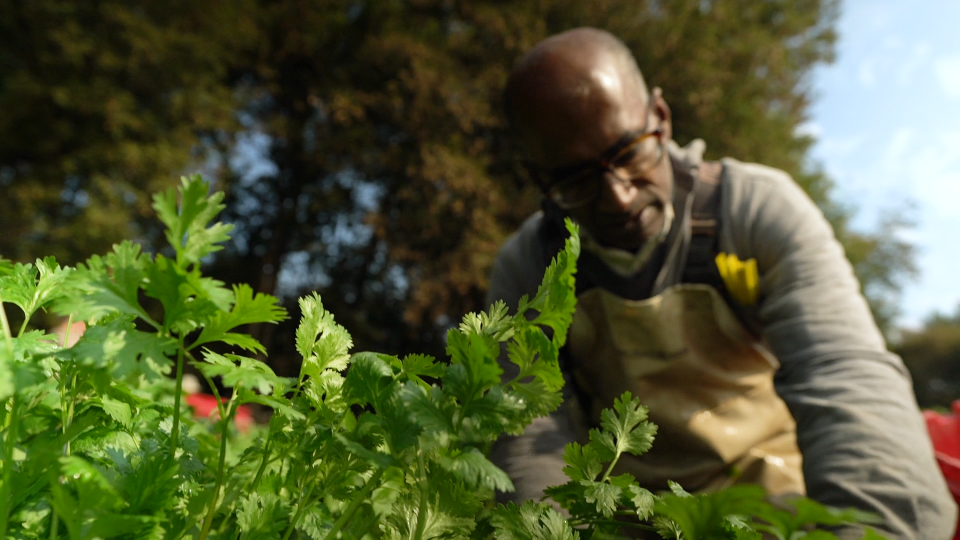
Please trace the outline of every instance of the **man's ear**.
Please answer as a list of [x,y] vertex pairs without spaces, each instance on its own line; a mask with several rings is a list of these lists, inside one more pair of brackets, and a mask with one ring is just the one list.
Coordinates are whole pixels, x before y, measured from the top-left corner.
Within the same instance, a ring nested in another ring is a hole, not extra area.
[[672,118],[670,108],[662,96],[662,89],[659,87],[654,87],[651,93],[653,101],[653,109],[660,121],[664,134],[663,136],[664,140],[672,140]]

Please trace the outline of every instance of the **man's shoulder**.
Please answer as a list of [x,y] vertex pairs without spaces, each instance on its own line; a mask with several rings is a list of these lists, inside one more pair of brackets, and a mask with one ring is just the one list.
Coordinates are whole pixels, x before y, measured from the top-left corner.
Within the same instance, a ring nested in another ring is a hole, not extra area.
[[526,219],[517,231],[512,234],[501,247],[495,260],[489,288],[490,301],[500,299],[505,300],[511,307],[522,294],[534,294],[541,280],[546,264],[540,230],[543,219],[543,212],[537,212]]
[[738,223],[748,225],[759,219],[777,221],[782,218],[799,211],[811,217],[822,218],[822,214],[809,196],[794,180],[787,172],[764,164],[743,162],[732,158],[724,158],[720,161],[723,165],[721,196],[724,213]]
[[499,250],[497,258],[506,260],[521,261],[528,263],[536,259],[542,252],[540,229],[543,219],[543,211],[538,211],[527,218],[516,231],[509,236]]
[[727,190],[732,191],[736,194],[756,196],[769,194],[769,190],[791,190],[799,188],[791,176],[785,171],[759,163],[744,162],[733,158],[726,157],[721,160],[724,169],[723,174]]
[[724,158],[721,188],[721,224],[720,238],[721,248],[742,256],[767,258],[772,262],[800,245],[809,242],[818,242],[833,236],[831,228],[820,209],[803,189],[785,171],[761,164],[743,162],[730,158]]

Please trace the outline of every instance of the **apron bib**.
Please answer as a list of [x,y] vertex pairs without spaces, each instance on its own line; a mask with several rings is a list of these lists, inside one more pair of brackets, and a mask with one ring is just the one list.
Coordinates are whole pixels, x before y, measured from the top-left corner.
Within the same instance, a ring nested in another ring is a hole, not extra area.
[[[615,472],[631,474],[647,489],[666,489],[670,479],[693,491],[714,491],[736,483],[762,484],[771,494],[805,493],[800,454],[796,444],[795,423],[786,406],[774,391],[773,376],[779,364],[772,354],[746,331],[714,287],[696,284],[683,284],[671,287],[656,297],[637,301],[622,299],[598,287],[580,295],[568,338],[572,375],[588,400],[592,418],[573,418],[579,436],[586,443],[588,427],[598,425],[601,409],[612,407],[614,399],[629,390],[649,409],[649,419],[659,427],[652,449],[642,456],[622,455]],[[574,416],[584,408],[571,406]]]

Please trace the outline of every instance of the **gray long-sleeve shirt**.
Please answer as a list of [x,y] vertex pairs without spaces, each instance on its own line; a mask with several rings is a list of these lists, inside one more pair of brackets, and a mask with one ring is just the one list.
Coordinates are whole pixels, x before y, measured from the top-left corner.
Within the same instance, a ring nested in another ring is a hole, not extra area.
[[[722,161],[720,251],[736,254],[741,260],[756,258],[761,278],[761,293],[756,314],[766,344],[782,364],[775,379],[776,389],[795,418],[808,495],[826,505],[863,508],[881,515],[886,523],[880,527],[892,538],[932,540],[952,538],[958,512],[938,468],[911,386],[910,378],[900,358],[888,351],[843,251],[824,215],[784,171],[726,158]],[[521,497],[537,496],[542,487],[563,483],[562,445],[575,438],[562,409],[551,417],[537,420],[524,435],[501,442],[493,457],[514,479]],[[502,247],[494,266],[487,300],[502,299],[514,308],[520,296],[535,293],[545,267],[538,232],[542,215],[534,215]],[[674,158],[696,165],[699,156],[690,157],[673,147]],[[856,531],[845,531],[841,536],[860,537]]]

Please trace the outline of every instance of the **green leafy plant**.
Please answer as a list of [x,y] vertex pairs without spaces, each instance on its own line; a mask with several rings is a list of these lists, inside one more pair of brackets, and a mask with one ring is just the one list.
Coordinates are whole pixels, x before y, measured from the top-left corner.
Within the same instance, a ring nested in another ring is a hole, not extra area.
[[[580,240],[573,224],[565,248],[551,264],[535,297],[522,299],[518,316],[499,303],[485,313],[469,314],[448,334],[446,362],[422,355],[399,357],[367,352],[351,354],[352,340],[315,294],[299,300],[302,317],[295,339],[303,363],[298,378],[281,378],[255,355],[266,353],[262,344],[239,329],[250,323],[274,323],[287,317],[274,298],[241,285],[230,288],[200,273],[200,263],[229,238],[230,226],[212,222],[220,210],[222,194],[208,195],[209,186],[195,176],[184,179],[179,190],[156,195],[154,207],[166,227],[171,256],[146,254],[127,241],[75,268],[60,267],[53,258],[22,265],[0,260],[0,301],[20,308],[25,322],[13,333],[5,309],[0,309],[0,450],[4,459],[0,487],[0,531],[13,538],[315,538],[609,538],[624,528],[646,528],[674,538],[755,538],[761,529],[783,538],[800,538],[807,523],[837,524],[862,516],[831,511],[803,499],[793,512],[774,510],[756,488],[742,487],[711,495],[688,495],[677,486],[672,494],[656,495],[642,488],[628,475],[610,475],[621,454],[647,451],[655,432],[638,400],[627,394],[608,411],[587,445],[570,444],[565,455],[570,483],[551,489],[550,495],[571,514],[569,521],[543,501],[494,507],[493,491],[514,489],[508,477],[485,457],[491,443],[505,433],[520,434],[531,420],[559,407],[563,380],[557,360],[575,305],[573,281]],[[204,377],[219,403],[217,421],[195,421],[185,404],[182,375],[188,362]],[[67,338],[28,328],[38,310],[51,310],[87,327],[74,346],[59,346]],[[269,424],[244,435],[232,426],[239,407],[250,403],[272,409]],[[503,350],[519,373],[505,382],[498,360]]]

